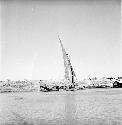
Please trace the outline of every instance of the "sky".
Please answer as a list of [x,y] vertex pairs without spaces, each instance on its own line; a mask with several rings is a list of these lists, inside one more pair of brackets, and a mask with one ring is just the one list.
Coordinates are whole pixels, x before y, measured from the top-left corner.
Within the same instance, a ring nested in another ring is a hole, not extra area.
[[58,39],[58,35],[59,35],[64,47],[69,54],[71,58],[71,62],[74,69],[76,75],[78,79],[89,77],[111,77],[122,76],[122,68],[121,61],[122,63],[121,50],[121,4],[120,0],[75,0],[77,1],[69,0],[58,1],[54,0],[49,1],[49,0],[43,1],[45,0],[10,0],[1,0],[0,3],[0,47],[0,79],[10,79],[14,80],[29,79],[40,79],[45,80],[54,79],[63,79],[64,75],[64,68],[61,47]]

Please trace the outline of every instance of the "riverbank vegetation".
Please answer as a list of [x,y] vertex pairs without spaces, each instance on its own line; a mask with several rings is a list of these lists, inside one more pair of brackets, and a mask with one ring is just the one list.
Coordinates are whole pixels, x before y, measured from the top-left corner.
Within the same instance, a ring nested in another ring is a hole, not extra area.
[[114,83],[118,81],[116,80],[120,81],[121,78],[122,80],[122,78],[116,77],[118,78],[105,78],[107,77],[99,78],[99,79],[95,77],[93,78],[89,78],[78,81],[77,81],[73,84],[71,84],[67,81],[65,80],[57,81],[37,80],[29,80],[25,79],[23,80],[13,81],[8,79],[4,81],[0,81],[0,90],[1,94],[3,92],[22,92],[39,91],[47,92],[50,91],[55,91],[66,90],[66,91],[70,90],[72,91],[77,90],[96,88],[113,88]]

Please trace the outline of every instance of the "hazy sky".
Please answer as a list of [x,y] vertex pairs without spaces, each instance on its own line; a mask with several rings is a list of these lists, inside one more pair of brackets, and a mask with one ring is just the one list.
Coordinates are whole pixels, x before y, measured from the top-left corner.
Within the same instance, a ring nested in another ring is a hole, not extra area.
[[1,16],[0,20],[1,24],[1,37],[0,41],[1,63],[1,74],[0,79],[4,79],[8,78],[13,79],[25,79],[23,78],[32,79],[62,79],[64,76],[64,68],[61,48],[59,43],[58,36],[59,34],[66,51],[70,54],[71,58],[71,62],[78,78],[79,79],[86,77],[120,76],[122,72],[121,71],[121,7],[120,0],[76,0],[74,3],[73,0],[65,1],[58,0],[58,2],[55,0],[48,1],[50,0],[43,1],[35,0],[12,0],[14,1],[0,0],[1,8]]

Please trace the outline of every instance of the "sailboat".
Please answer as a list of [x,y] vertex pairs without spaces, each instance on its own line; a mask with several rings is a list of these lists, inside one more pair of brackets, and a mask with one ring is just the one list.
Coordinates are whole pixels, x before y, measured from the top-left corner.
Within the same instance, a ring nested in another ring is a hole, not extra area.
[[77,79],[73,68],[71,63],[69,54],[67,53],[66,52],[66,51],[63,46],[61,39],[60,39],[58,35],[58,38],[60,42],[61,47],[63,55],[64,64],[65,70],[65,75],[64,76],[66,84],[67,83],[66,87],[67,85],[66,90],[69,90],[74,91],[75,87],[75,79]]

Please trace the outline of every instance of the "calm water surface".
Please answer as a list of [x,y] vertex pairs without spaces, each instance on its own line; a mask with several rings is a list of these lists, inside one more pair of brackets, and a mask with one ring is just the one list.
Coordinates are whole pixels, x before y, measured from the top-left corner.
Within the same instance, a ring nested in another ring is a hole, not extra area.
[[66,91],[60,92],[49,92],[45,93],[41,92],[9,93],[0,93],[0,125],[122,125],[122,89],[117,89],[111,88],[113,89],[93,89],[83,90],[72,92],[73,91],[64,92]]

